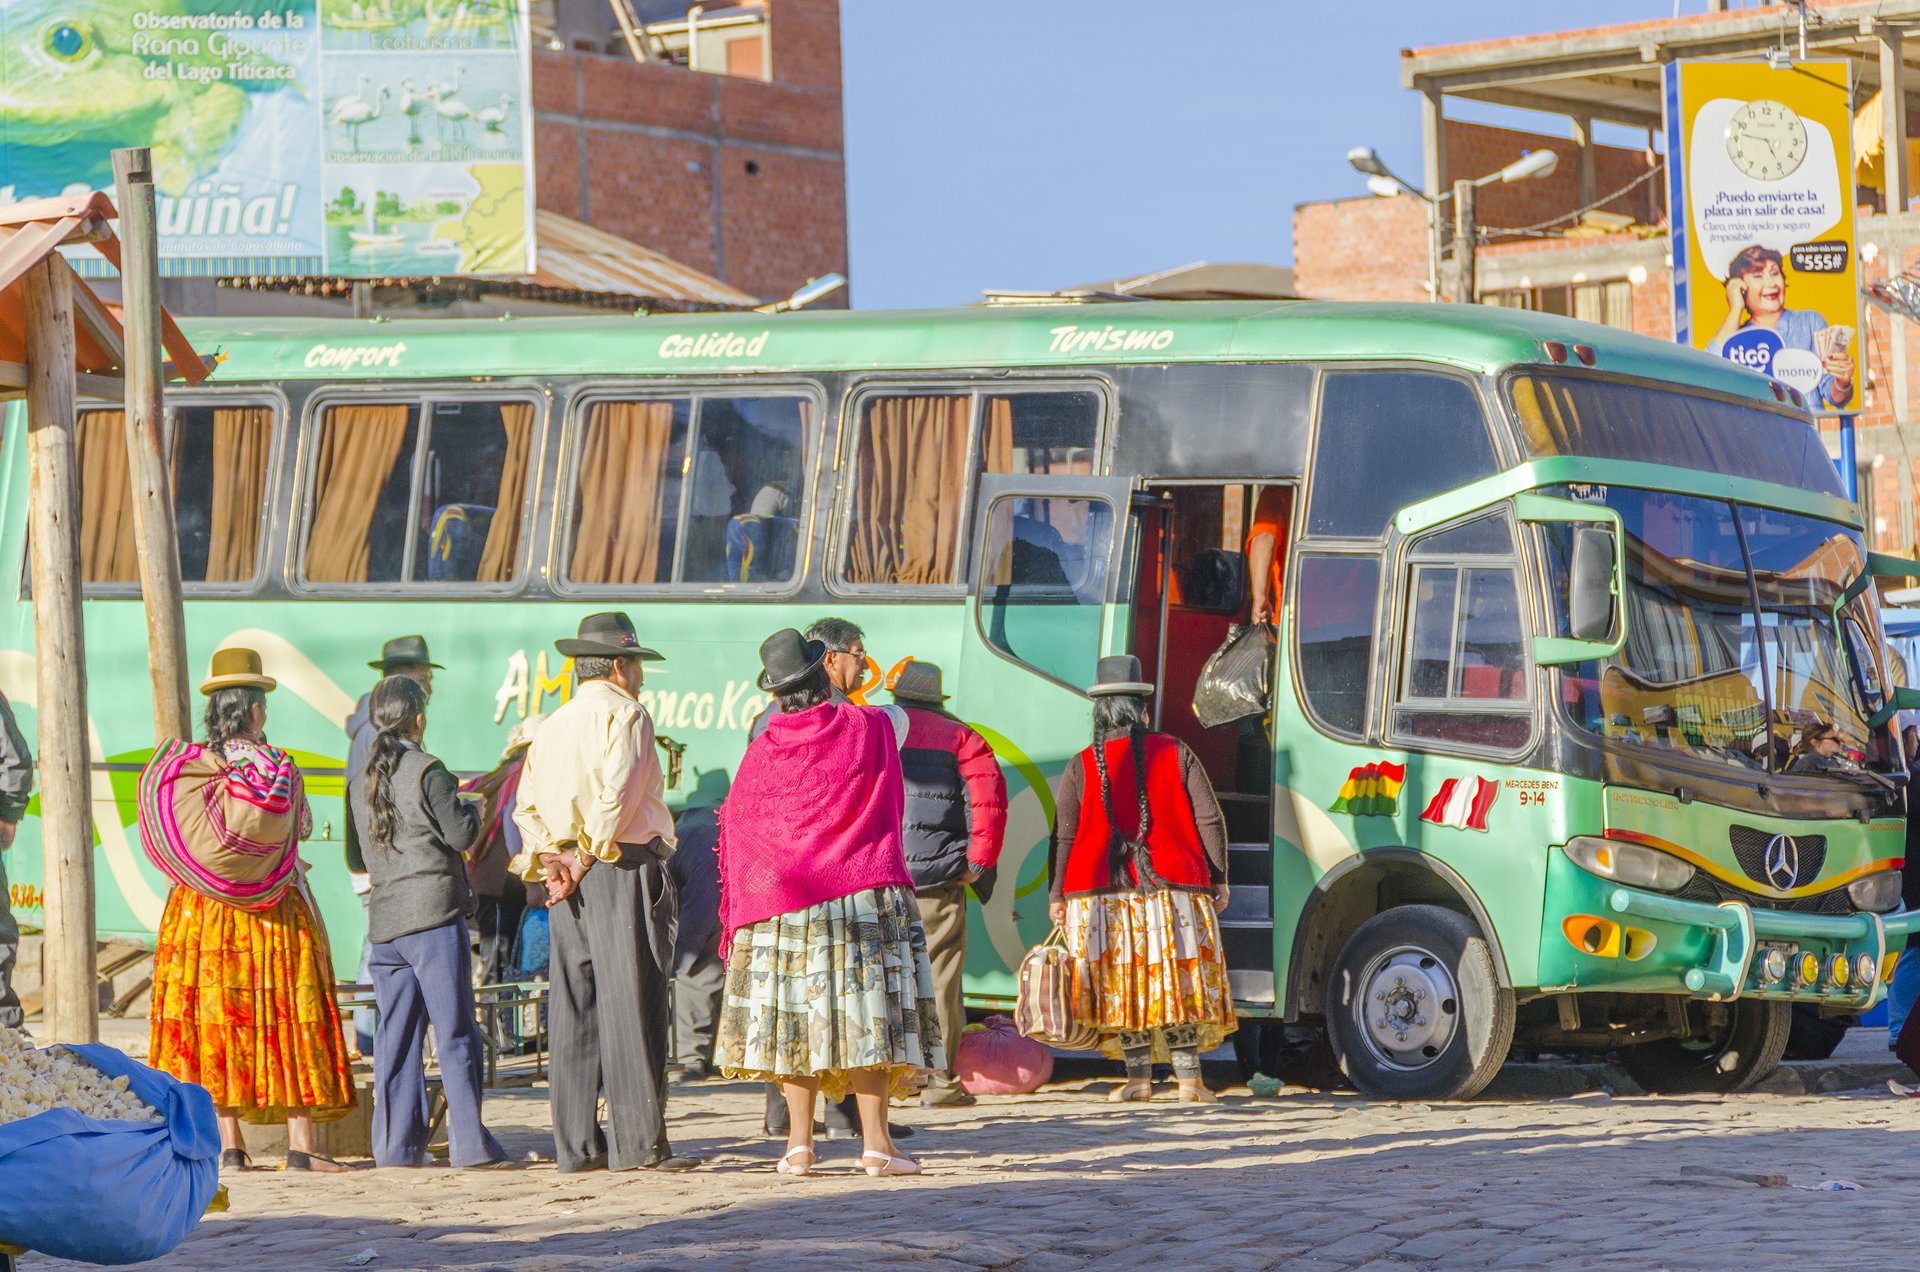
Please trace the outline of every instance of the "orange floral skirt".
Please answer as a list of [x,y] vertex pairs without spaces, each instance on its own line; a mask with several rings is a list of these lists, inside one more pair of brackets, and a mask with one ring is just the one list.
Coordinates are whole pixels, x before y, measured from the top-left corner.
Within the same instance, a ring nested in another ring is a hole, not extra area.
[[236,1110],[246,1122],[283,1122],[291,1111],[325,1121],[345,1114],[356,1102],[325,933],[300,888],[291,889],[274,908],[256,912],[225,905],[178,886],[169,895],[156,943],[149,1063],[183,1080],[205,1086],[220,1110]]
[[1124,1058],[1119,1034],[1151,1033],[1155,1062],[1170,1063],[1170,1050],[1162,1032],[1168,1026],[1192,1026],[1201,1052],[1211,1051],[1237,1028],[1218,923],[1207,895],[1167,888],[1155,891],[1092,894],[1069,897],[1063,935],[1069,955],[1073,1018],[1100,1030],[1100,1052],[1116,1059]]

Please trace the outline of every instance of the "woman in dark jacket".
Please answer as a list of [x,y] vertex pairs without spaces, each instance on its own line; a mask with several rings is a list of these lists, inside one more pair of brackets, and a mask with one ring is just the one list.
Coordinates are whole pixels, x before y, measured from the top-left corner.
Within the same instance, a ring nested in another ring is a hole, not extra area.
[[378,1009],[375,1055],[374,1157],[377,1166],[425,1166],[428,1127],[423,1048],[428,1023],[434,1027],[446,1101],[452,1165],[477,1168],[511,1164],[481,1120],[482,1047],[476,1025],[467,919],[475,907],[463,856],[481,829],[479,809],[459,795],[457,782],[439,761],[422,749],[427,694],[417,682],[398,674],[381,680],[370,697],[375,736],[368,764],[352,785],[352,812],[371,882],[369,910],[370,967]]
[[1116,1101],[1151,1099],[1152,1064],[1172,1063],[1182,1102],[1211,1103],[1215,1098],[1201,1081],[1199,1055],[1219,1045],[1236,1027],[1216,913],[1227,904],[1225,827],[1217,799],[1195,755],[1176,738],[1148,731],[1146,697],[1152,690],[1132,655],[1101,659],[1094,687],[1094,744],[1068,762],[1057,792],[1049,909],[1073,959],[1073,1016],[1100,1031],[1102,1052],[1126,1063],[1127,1082],[1109,1097]]

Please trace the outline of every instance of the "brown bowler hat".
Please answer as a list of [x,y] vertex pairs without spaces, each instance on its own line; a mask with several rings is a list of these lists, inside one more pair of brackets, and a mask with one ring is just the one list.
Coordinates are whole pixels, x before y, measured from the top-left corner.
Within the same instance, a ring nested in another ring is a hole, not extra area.
[[217,650],[212,657],[208,678],[199,686],[202,695],[209,695],[218,690],[233,687],[253,687],[268,693],[277,687],[277,681],[263,673],[261,656],[257,651],[240,646]]

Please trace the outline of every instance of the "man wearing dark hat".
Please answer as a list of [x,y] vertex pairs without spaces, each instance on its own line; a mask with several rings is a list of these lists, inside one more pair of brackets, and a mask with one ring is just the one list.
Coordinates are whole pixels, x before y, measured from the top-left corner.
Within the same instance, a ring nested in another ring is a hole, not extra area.
[[900,753],[905,788],[904,847],[926,935],[941,1036],[946,1044],[947,1068],[931,1076],[920,1097],[923,1107],[972,1105],[975,1099],[960,1083],[953,1068],[965,1019],[962,980],[965,959],[968,886],[988,900],[1006,829],[1008,791],[990,744],[946,709],[940,666],[912,660],[899,669],[890,690],[895,704],[904,709],[910,725]]
[[[550,975],[551,1101],[556,1160],[560,1171],[693,1168],[698,1160],[672,1154],[664,1121],[669,1022],[667,985],[674,959],[677,896],[666,866],[677,844],[652,722],[635,697],[643,682],[643,665],[662,656],[641,645],[625,613],[600,613],[581,620],[577,639],[556,641],[557,650],[571,659],[577,687],[572,699],[546,718],[528,749],[513,815],[524,842],[513,868],[524,877],[544,882],[549,895],[551,934]],[[603,1132],[595,1107],[604,1094],[609,1123]]]
[[[432,661],[425,637],[415,634],[385,641],[380,657],[367,664],[381,675],[403,675],[417,682],[431,694],[433,670],[444,668]],[[375,735],[371,720],[371,690],[361,696],[345,724],[349,744],[343,792],[350,792],[355,781],[367,768]],[[364,920],[371,888],[348,795],[343,793],[345,808],[343,839],[346,862],[355,892],[361,899]],[[373,1054],[374,1012],[369,1006],[354,1010],[354,1030],[361,1055]],[[369,943],[363,940],[358,982],[364,984],[370,983]]]

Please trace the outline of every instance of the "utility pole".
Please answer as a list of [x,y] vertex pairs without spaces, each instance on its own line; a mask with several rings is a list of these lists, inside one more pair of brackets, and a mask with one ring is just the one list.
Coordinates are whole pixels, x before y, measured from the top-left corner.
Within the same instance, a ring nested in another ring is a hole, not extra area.
[[125,425],[138,562],[149,635],[150,669],[156,742],[192,738],[186,643],[175,512],[164,438],[163,370],[154,192],[149,148],[126,148],[113,151],[122,246],[121,274],[125,341]]
[[80,501],[74,407],[76,360],[71,271],[63,257],[49,254],[24,277],[31,552],[43,862],[46,1031],[51,1042],[94,1042],[98,1037],[92,825],[90,819],[90,760],[86,721],[86,681],[81,606]]
[[1452,189],[1454,208],[1454,300],[1458,303],[1471,304],[1476,302],[1475,221],[1475,183],[1467,180],[1455,180]]

